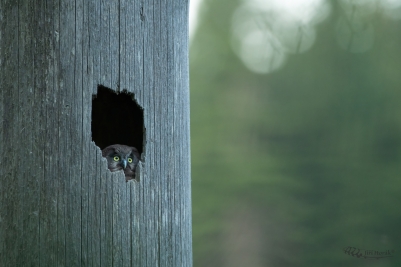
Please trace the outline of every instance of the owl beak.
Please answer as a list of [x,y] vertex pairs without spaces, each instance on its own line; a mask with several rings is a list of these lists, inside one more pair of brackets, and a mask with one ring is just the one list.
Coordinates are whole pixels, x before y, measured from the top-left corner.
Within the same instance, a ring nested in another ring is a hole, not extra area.
[[123,159],[122,162],[123,168],[125,169],[127,165],[127,160]]

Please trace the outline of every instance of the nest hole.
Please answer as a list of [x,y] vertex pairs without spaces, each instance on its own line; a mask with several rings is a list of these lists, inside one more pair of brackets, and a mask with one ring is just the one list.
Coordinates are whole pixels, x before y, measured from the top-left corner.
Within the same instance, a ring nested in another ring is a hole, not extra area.
[[145,134],[143,109],[135,100],[134,94],[130,93],[125,90],[119,92],[101,85],[99,85],[97,89],[97,94],[92,95],[92,120],[91,124],[92,136],[92,141],[102,150],[109,145],[120,144],[135,147],[141,155],[144,150],[144,132]]

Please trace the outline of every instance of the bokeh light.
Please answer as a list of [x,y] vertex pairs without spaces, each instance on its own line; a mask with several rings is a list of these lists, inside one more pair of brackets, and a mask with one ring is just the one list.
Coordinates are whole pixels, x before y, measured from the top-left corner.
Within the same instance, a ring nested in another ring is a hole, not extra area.
[[[232,23],[232,47],[234,51],[248,69],[256,73],[269,73],[277,70],[285,64],[288,54],[295,53],[304,53],[312,47],[316,38],[316,26],[327,18],[331,12],[331,2],[327,0],[246,0],[239,6],[233,16]],[[368,51],[374,46],[375,32],[371,20],[373,16],[381,14],[390,19],[397,20],[401,19],[401,0],[338,0],[343,15],[339,17],[335,27],[337,43],[343,49],[352,53],[363,53]]]
[[233,32],[232,45],[233,49],[247,67],[252,71],[258,73],[268,73],[279,69],[285,62],[286,57],[290,53],[303,53],[309,50],[315,41],[316,37],[315,26],[329,16],[331,10],[329,2],[322,0],[300,0],[296,1],[284,0],[276,0],[272,1],[264,0],[251,0],[243,3],[236,11],[233,16],[232,23],[232,34]]

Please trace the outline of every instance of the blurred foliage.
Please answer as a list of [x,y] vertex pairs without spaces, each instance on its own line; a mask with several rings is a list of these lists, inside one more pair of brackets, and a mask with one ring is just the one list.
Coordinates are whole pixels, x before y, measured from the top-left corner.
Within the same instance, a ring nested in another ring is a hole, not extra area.
[[[401,201],[401,104],[401,20],[388,20],[378,12],[369,15],[375,32],[374,44],[367,52],[357,53],[343,49],[336,39],[335,27],[342,10],[337,1],[331,1],[332,8],[331,15],[317,27],[316,41],[309,51],[301,54],[291,54],[283,67],[274,72],[263,75],[250,72],[231,49],[231,20],[233,13],[241,2],[236,0],[204,1],[198,30],[192,41],[190,51],[193,220],[194,266],[231,266],[401,266],[401,216],[398,205]],[[361,259],[345,254],[342,249],[349,246],[380,251],[395,250],[393,258],[375,260]]]

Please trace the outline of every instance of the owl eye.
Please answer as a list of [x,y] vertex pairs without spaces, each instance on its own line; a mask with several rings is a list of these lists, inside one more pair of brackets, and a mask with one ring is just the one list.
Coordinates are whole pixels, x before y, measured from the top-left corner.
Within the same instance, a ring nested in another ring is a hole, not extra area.
[[132,158],[128,158],[128,163],[132,163],[133,162]]
[[113,161],[119,161],[121,159],[117,156],[116,155],[113,159],[115,160]]

